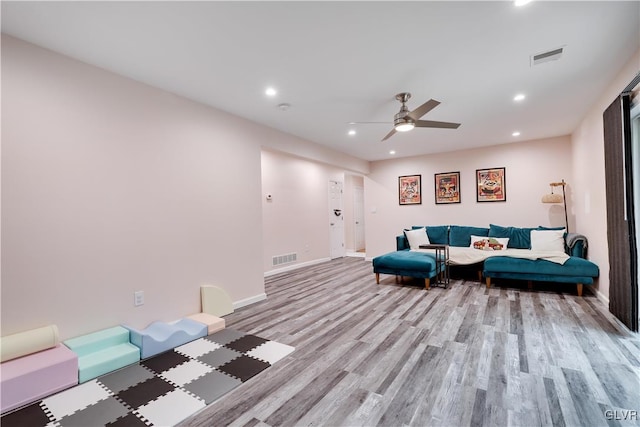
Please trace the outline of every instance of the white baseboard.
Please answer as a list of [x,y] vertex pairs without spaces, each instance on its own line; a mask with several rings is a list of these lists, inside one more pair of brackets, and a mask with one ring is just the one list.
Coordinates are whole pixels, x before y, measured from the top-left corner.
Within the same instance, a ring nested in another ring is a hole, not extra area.
[[609,298],[607,297],[598,290],[593,288],[591,290],[600,301],[608,307],[609,305]]
[[234,302],[233,301],[233,306],[234,310],[246,306],[265,300],[267,297],[266,293],[262,293],[245,299]]
[[329,258],[322,258],[320,259],[295,264],[280,268],[268,271],[264,273],[264,277],[267,277],[281,273],[295,270],[303,267],[307,267],[332,260]]
[[345,256],[350,257],[354,257],[365,258],[366,256],[367,255],[363,252],[346,251],[346,252]]

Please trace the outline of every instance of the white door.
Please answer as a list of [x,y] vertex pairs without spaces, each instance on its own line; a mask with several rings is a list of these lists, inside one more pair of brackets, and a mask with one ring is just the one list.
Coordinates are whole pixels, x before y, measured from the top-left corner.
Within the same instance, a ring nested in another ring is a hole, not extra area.
[[342,206],[342,182],[333,181],[329,181],[329,214],[330,236],[330,258],[333,259],[345,256],[344,237],[344,218]]
[[364,189],[361,187],[354,187],[354,231],[355,229],[354,243],[355,251],[365,251],[365,242],[364,219]]

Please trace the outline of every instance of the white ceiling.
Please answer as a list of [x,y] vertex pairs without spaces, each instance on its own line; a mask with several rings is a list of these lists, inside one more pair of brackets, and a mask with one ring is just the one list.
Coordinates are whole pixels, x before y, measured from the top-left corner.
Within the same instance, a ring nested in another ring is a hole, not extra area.
[[[2,32],[129,77],[366,160],[387,159],[392,148],[398,157],[447,151],[569,134],[624,64],[640,46],[640,2],[538,1],[517,8],[511,1],[433,2],[80,2],[2,2]],[[391,121],[400,106],[393,95],[405,91],[413,93],[408,105],[412,110],[430,98],[443,102],[423,119],[463,123],[459,129],[415,129],[380,143],[392,124],[348,125],[353,121]],[[560,60],[530,67],[530,55],[565,46],[565,53]],[[268,85],[276,87],[279,95],[269,99],[263,92]],[[527,95],[525,102],[515,103],[512,96],[521,92]],[[282,102],[292,104],[287,112],[275,107]],[[358,132],[354,137],[346,134],[351,127]],[[517,129],[521,137],[510,136]]]

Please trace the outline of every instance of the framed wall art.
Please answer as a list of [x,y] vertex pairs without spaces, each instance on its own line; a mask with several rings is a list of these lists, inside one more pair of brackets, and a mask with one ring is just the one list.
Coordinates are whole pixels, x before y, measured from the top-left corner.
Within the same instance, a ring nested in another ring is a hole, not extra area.
[[506,201],[506,191],[505,168],[482,169],[476,170],[476,180],[477,202],[489,202]]
[[399,176],[399,204],[404,205],[421,204],[422,195],[421,192],[421,175],[410,175],[406,176]]
[[443,204],[460,203],[461,200],[460,195],[460,172],[448,172],[446,173],[439,173],[434,175],[435,195],[435,204]]

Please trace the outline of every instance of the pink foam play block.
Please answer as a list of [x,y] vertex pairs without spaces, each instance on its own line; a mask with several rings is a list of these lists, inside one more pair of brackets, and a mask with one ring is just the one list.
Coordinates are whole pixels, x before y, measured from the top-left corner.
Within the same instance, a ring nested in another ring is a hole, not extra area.
[[225,328],[225,320],[216,316],[210,314],[204,313],[198,313],[186,317],[197,322],[207,325],[208,329],[207,333],[210,335]]
[[76,354],[65,346],[60,344],[56,347],[35,353],[5,362],[0,365],[0,406],[3,413],[35,401],[72,386],[78,384],[78,359]]

